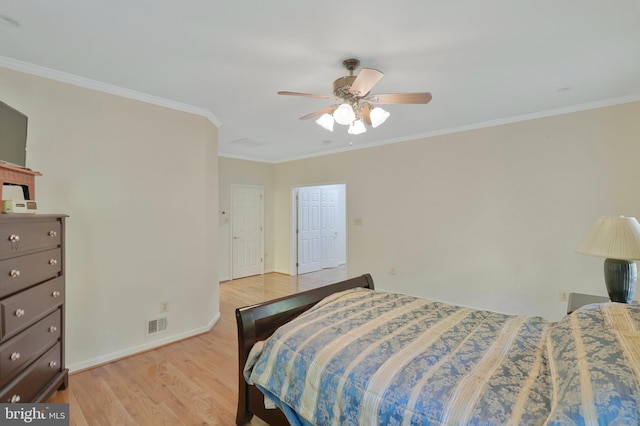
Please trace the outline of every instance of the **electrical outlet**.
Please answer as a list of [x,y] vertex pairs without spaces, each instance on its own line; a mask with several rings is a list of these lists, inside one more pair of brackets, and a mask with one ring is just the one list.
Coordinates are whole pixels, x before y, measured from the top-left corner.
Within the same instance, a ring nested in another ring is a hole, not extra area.
[[563,290],[559,292],[559,300],[562,301],[568,301],[569,296],[569,292],[565,290]]
[[165,313],[169,311],[169,302],[167,301],[162,301],[160,307],[160,311],[161,313]]

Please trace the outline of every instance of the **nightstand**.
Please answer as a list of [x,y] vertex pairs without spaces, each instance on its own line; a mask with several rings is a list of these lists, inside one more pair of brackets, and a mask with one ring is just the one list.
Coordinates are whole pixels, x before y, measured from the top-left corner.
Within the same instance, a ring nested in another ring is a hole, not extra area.
[[591,295],[587,294],[577,293],[570,293],[568,301],[567,314],[569,314],[573,312],[582,306],[589,304],[596,303],[602,303],[610,301],[609,297]]

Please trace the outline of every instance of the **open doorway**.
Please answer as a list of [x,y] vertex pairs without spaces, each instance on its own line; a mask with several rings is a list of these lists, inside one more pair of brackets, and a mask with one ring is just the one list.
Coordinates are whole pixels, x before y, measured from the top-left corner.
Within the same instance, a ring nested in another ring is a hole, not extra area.
[[293,249],[293,274],[295,275],[318,271],[324,269],[337,267],[346,264],[346,184],[333,184],[331,185],[324,185],[297,187],[293,189]]

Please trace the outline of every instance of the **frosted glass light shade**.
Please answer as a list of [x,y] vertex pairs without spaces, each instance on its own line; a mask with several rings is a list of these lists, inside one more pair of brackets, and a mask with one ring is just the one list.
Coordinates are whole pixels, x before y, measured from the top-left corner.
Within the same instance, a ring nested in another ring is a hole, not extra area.
[[350,134],[357,135],[366,132],[366,128],[364,124],[361,119],[359,119],[352,122],[348,130],[349,135]]
[[330,114],[324,113],[316,120],[316,123],[327,130],[332,131],[333,131],[334,123],[334,119]]
[[585,239],[576,250],[577,253],[608,258],[626,260],[640,260],[640,224],[635,217],[600,217]]
[[390,116],[389,112],[379,107],[374,107],[370,112],[371,127],[375,128],[386,121],[386,119]]
[[355,119],[355,113],[352,107],[346,103],[342,103],[333,113],[333,117],[335,121],[339,124],[344,125],[348,125],[352,123]]

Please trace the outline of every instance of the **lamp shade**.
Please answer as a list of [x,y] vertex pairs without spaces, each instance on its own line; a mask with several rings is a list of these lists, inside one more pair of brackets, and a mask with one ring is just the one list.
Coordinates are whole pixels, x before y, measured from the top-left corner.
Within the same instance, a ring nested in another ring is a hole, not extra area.
[[362,134],[362,133],[366,132],[366,128],[364,124],[361,119],[359,119],[352,122],[348,130],[348,133],[354,135]]
[[333,117],[338,124],[344,125],[348,125],[352,123],[356,118],[355,113],[352,107],[346,103],[342,103],[333,113]]
[[622,216],[618,217],[600,217],[585,239],[576,250],[577,253],[614,259],[629,260],[640,260],[640,223],[633,217],[627,217]]
[[386,121],[390,114],[389,112],[379,107],[374,107],[370,112],[371,127],[375,128]]
[[324,113],[316,120],[316,123],[327,130],[332,131],[333,131],[334,123],[334,119],[330,114]]

